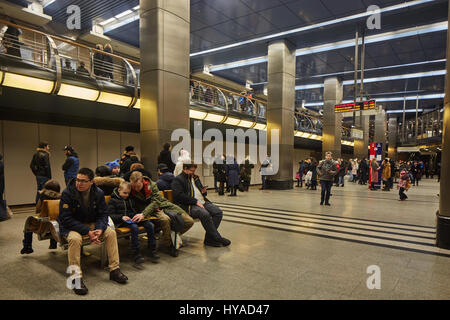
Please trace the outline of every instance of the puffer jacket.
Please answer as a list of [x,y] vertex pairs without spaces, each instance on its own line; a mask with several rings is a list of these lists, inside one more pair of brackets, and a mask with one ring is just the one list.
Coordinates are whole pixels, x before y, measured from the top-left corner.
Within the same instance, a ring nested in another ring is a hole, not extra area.
[[[333,181],[335,176],[337,172],[337,168],[336,163],[334,160],[322,160],[319,164],[317,168],[317,170],[319,174],[319,180],[326,181]],[[328,172],[331,171],[331,173]]]
[[75,231],[82,235],[87,235],[90,230],[89,226],[85,224],[95,223],[95,229],[105,231],[108,225],[108,219],[107,208],[105,200],[104,192],[94,184],[91,186],[90,193],[90,203],[88,209],[84,206],[81,194],[76,188],[75,184],[75,180],[71,180],[69,184],[62,194],[59,207],[60,213],[58,219],[60,226],[60,232],[61,236],[67,236],[70,231]]
[[173,174],[170,172],[166,172],[160,176],[157,182],[157,186],[160,191],[169,190],[171,189],[171,184],[174,178],[175,178]]
[[119,194],[118,187],[112,192],[110,201],[108,203],[108,215],[113,221],[116,226],[120,225],[124,222],[122,218],[123,216],[127,216],[132,219],[137,213],[133,205],[133,202],[129,196],[125,201]]
[[[179,206],[190,215],[190,210],[193,205],[196,205],[198,200],[194,196],[194,190],[192,186],[192,178],[196,186],[200,191],[204,188],[198,176],[191,177],[183,171],[180,175],[176,176],[172,183],[173,196],[173,200],[175,204]],[[206,198],[207,194],[206,191],[203,195],[205,201],[210,201]]]

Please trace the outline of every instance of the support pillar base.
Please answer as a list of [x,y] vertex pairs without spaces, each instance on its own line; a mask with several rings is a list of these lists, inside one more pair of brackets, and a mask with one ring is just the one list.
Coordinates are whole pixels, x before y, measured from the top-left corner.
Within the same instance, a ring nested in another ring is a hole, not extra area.
[[266,182],[266,189],[279,190],[286,190],[293,189],[294,187],[294,182],[291,178],[291,180],[269,180],[269,178]]
[[442,216],[439,215],[439,211],[437,211],[436,216],[437,225],[436,229],[436,246],[443,249],[450,249],[450,217]]

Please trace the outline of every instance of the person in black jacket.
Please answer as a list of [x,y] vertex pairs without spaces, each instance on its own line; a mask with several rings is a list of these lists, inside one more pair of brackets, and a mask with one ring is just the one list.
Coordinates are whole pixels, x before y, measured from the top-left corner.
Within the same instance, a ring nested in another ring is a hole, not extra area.
[[70,181],[71,180],[75,178],[79,169],[79,158],[77,154],[74,149],[70,146],[65,146],[64,150],[65,152],[66,157],[67,157],[65,162],[62,167],[63,172],[64,170],[64,175],[66,186],[67,186]]
[[138,237],[139,233],[139,226],[143,226],[147,232],[148,244],[148,255],[153,263],[158,263],[159,257],[156,252],[156,243],[154,227],[153,223],[149,220],[145,220],[140,222],[136,222],[135,215],[138,213],[134,207],[132,201],[129,196],[131,192],[131,183],[123,181],[119,187],[114,190],[108,203],[108,214],[113,221],[116,227],[123,227],[130,228],[131,232],[131,247],[134,260],[136,264],[142,264],[144,260],[140,253],[140,245]]
[[137,163],[139,163],[139,159],[134,151],[134,147],[133,146],[129,146],[127,147],[126,148],[126,152],[122,157],[120,163],[120,171],[122,175],[123,176],[127,174],[130,170],[132,164]]
[[169,190],[171,190],[171,186],[172,182],[175,177],[174,177],[173,173],[169,172],[169,169],[166,164],[162,163],[158,165],[158,172],[159,178],[157,181],[157,186],[160,191]]
[[[114,68],[113,59],[114,58],[109,55],[103,54],[103,59],[102,57],[103,62],[104,74],[105,77],[110,79],[113,80],[113,72]],[[112,55],[113,51],[112,47],[110,44],[106,44],[103,51],[107,53],[111,53]]]
[[107,208],[103,191],[95,186],[93,182],[94,176],[94,172],[88,168],[83,168],[78,171],[77,178],[71,181],[62,194],[59,209],[60,213],[58,219],[61,237],[65,238],[68,243],[68,254],[69,266],[75,267],[72,271],[74,279],[73,282],[75,294],[84,295],[88,293],[88,288],[83,284],[82,274],[80,266],[80,259],[83,236],[88,236],[91,244],[100,244],[104,239],[108,256],[110,273],[110,279],[124,285],[128,279],[120,270],[119,265],[119,256],[116,232],[108,226],[108,221]]
[[183,171],[180,175],[176,176],[172,183],[173,197],[174,203],[178,205],[192,217],[192,218],[201,220],[202,225],[206,232],[204,242],[205,245],[217,247],[230,245],[231,241],[221,236],[217,229],[218,229],[222,219],[223,213],[221,209],[212,203],[206,198],[207,192],[201,183],[199,177],[195,175],[197,164],[187,164],[187,163],[183,165]]
[[165,143],[167,144],[164,144],[163,149],[158,157],[158,164],[162,164],[161,163],[165,164],[168,168],[168,172],[169,172],[173,173],[175,168],[175,162],[174,164],[171,157],[171,153],[172,147],[169,143]]
[[50,145],[46,142],[41,142],[38,147],[35,154],[34,154],[31,162],[30,167],[33,173],[36,177],[37,185],[37,192],[35,202],[37,203],[39,199],[39,193],[43,188],[45,183],[52,178],[51,173],[50,160],[49,158],[50,154],[49,149],[50,151]]
[[[225,157],[226,156],[222,155],[214,161],[213,166],[213,172],[215,180],[215,182],[219,182],[218,195],[220,196],[224,195],[224,187],[227,179],[226,174],[226,170]],[[216,184],[215,187],[216,189]]]

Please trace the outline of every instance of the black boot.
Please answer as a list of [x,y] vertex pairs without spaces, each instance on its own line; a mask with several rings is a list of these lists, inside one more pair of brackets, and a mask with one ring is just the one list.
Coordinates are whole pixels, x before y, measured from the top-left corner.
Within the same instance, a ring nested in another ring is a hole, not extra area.
[[140,250],[138,249],[133,249],[132,253],[135,264],[141,264],[145,261],[141,254],[140,255]]
[[19,252],[22,254],[30,254],[34,252],[31,245],[32,241],[32,232],[31,234],[27,232],[26,234],[25,232],[25,237],[23,241],[23,249]]
[[49,249],[57,249],[57,241],[53,239],[50,239],[50,242]]
[[156,248],[152,247],[149,247],[148,250],[148,256],[151,262],[154,263],[158,263],[160,258],[159,254],[158,256],[157,253]]
[[117,282],[121,284],[125,284],[127,282],[128,278],[121,272],[119,268],[110,272],[110,280],[116,281]]

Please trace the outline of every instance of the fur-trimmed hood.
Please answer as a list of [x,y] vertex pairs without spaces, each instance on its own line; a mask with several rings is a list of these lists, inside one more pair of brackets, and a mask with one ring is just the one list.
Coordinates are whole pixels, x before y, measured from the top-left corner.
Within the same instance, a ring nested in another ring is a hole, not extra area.
[[95,177],[94,179],[94,183],[99,187],[103,186],[108,187],[117,187],[121,184],[120,183],[124,181],[124,179],[117,177]]
[[61,197],[61,193],[52,190],[46,189],[42,189],[40,192],[41,195],[46,197],[50,199],[60,199]]

